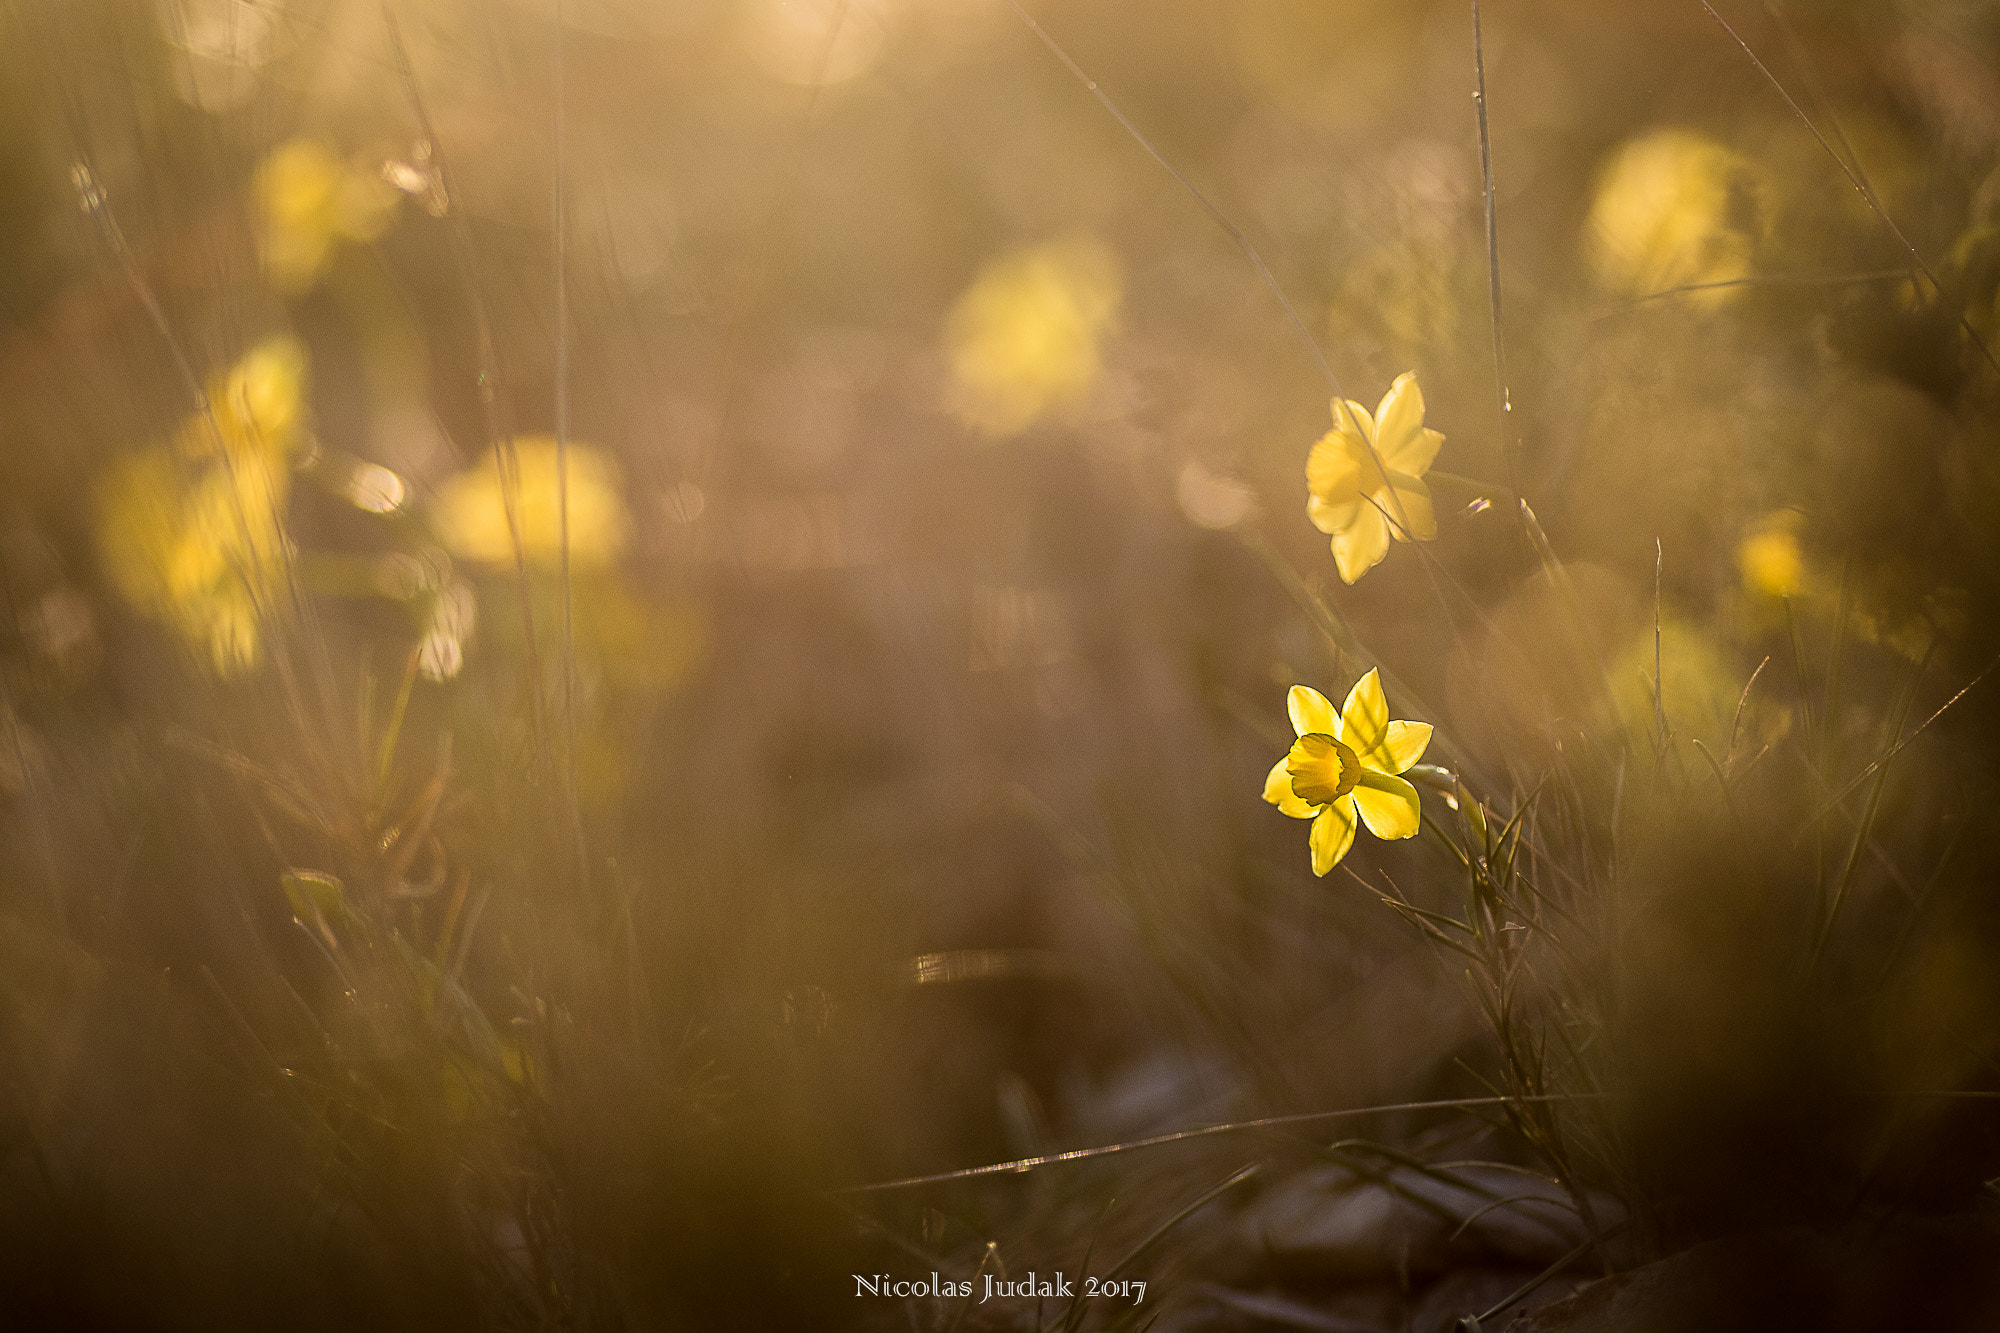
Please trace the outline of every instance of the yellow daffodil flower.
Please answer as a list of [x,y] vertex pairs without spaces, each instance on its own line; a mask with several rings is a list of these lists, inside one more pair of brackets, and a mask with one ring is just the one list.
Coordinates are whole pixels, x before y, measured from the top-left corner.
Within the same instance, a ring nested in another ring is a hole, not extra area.
[[1346,854],[1354,839],[1357,819],[1380,839],[1412,838],[1421,828],[1421,806],[1416,788],[1401,776],[1421,759],[1434,732],[1431,724],[1391,719],[1377,670],[1370,670],[1353,688],[1338,716],[1327,697],[1305,685],[1291,688],[1287,708],[1298,740],[1267,776],[1263,797],[1290,817],[1312,820],[1309,841],[1314,875],[1325,876]]
[[1795,598],[1804,590],[1806,578],[1805,564],[1798,536],[1800,517],[1796,511],[1782,510],[1765,516],[1752,526],[1738,546],[1737,561],[1745,588],[1753,593],[1772,598]]
[[303,346],[292,336],[277,336],[258,345],[236,362],[226,373],[211,377],[207,385],[209,413],[190,415],[175,438],[179,449],[190,458],[211,458],[219,447],[227,448],[232,458],[259,455],[283,461],[298,449],[305,425],[307,361]]
[[260,658],[259,601],[269,602],[281,579],[286,548],[282,530],[283,507],[289,488],[288,474],[259,454],[196,466],[164,448],[153,448],[115,462],[99,484],[99,540],[111,580],[139,611],[172,625],[195,650],[207,652],[218,674],[230,675],[255,665]]
[[1687,295],[1693,304],[1716,307],[1739,293],[1735,287],[1717,286],[1750,277],[1763,228],[1762,182],[1749,160],[1704,134],[1666,128],[1625,145],[1601,176],[1587,227],[1591,257],[1601,284],[1615,291],[1638,297],[1681,287],[1706,288]]
[[279,337],[259,345],[210,383],[208,411],[190,414],[168,441],[115,460],[97,483],[98,536],[108,576],[137,610],[174,627],[192,648],[206,653],[218,674],[230,675],[254,666],[261,657],[260,606],[274,603],[288,549],[283,530],[292,455],[305,429],[305,353],[292,338]]
[[1424,425],[1424,402],[1414,371],[1398,376],[1372,417],[1358,402],[1333,402],[1334,428],[1313,447],[1307,462],[1308,514],[1315,527],[1332,537],[1332,549],[1340,575],[1350,585],[1385,558],[1391,540],[1432,540],[1437,534],[1431,496],[1423,480],[1446,437]]
[[[514,565],[516,533],[525,562],[547,568],[559,564],[561,547],[561,496],[555,438],[535,435],[513,440],[512,497],[503,483],[499,452],[491,449],[476,466],[448,480],[441,489],[436,514],[440,534],[454,555],[498,569]],[[567,442],[565,448],[571,566],[581,569],[609,566],[626,542],[630,525],[613,459],[587,443]],[[514,513],[511,526],[507,509],[510,497]]]
[[990,437],[1018,434],[1052,410],[1083,400],[1101,373],[1100,343],[1116,312],[1120,294],[1116,262],[1104,248],[1090,241],[1068,240],[1048,243],[988,264],[950,313],[946,336],[956,410],[961,419]]
[[338,244],[372,241],[388,228],[399,194],[380,172],[344,162],[327,145],[308,139],[293,139],[274,150],[259,167],[253,188],[260,222],[261,252],[267,276],[279,290],[296,296],[316,283]]

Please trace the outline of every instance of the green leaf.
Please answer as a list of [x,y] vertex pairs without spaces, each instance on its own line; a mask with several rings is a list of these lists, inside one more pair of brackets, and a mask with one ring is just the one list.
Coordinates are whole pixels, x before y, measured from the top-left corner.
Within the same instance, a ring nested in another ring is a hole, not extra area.
[[281,883],[296,916],[303,920],[310,920],[316,917],[329,921],[344,919],[347,915],[344,902],[344,886],[339,878],[322,872],[293,868],[281,873]]

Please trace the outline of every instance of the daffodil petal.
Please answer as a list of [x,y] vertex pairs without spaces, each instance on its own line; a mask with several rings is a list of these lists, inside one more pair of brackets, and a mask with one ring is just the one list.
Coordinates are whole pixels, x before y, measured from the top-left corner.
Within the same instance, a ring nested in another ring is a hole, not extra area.
[[1387,462],[1392,451],[1401,449],[1422,426],[1425,409],[1424,400],[1414,372],[1406,372],[1396,378],[1378,406],[1376,413],[1375,445]]
[[1341,400],[1336,398],[1330,403],[1336,431],[1347,433],[1358,431],[1365,439],[1372,440],[1377,432],[1376,421],[1359,401],[1347,400],[1344,405]]
[[[1421,760],[1433,735],[1433,726],[1427,723],[1399,720],[1391,720],[1388,725],[1386,739],[1379,756],[1387,761],[1381,765],[1379,771],[1395,774],[1402,774]],[[1369,758],[1363,757],[1364,764],[1369,763]]]
[[1433,429],[1421,428],[1400,442],[1395,449],[1382,449],[1382,455],[1387,466],[1393,471],[1404,473],[1412,477],[1421,477],[1430,469],[1446,438],[1443,434]]
[[1294,685],[1288,693],[1287,702],[1288,713],[1297,736],[1312,734],[1337,735],[1339,723],[1331,702],[1317,690],[1301,685]]
[[1384,840],[1413,837],[1421,828],[1421,806],[1416,788],[1403,778],[1365,769],[1349,798],[1358,809],[1362,820],[1374,835]]
[[1333,536],[1350,525],[1365,501],[1358,499],[1329,503],[1316,494],[1309,494],[1307,504],[1308,518],[1320,532]]
[[1377,669],[1371,669],[1352,688],[1342,708],[1339,738],[1353,750],[1366,766],[1384,772],[1387,758],[1383,748],[1388,734],[1389,710]]
[[1268,774],[1264,787],[1263,796],[1265,800],[1277,806],[1281,813],[1294,818],[1312,818],[1316,808],[1296,796],[1287,767],[1290,755],[1279,759]]
[[1431,540],[1436,537],[1437,528],[1431,497],[1423,482],[1392,472],[1393,495],[1387,491],[1377,492],[1376,501],[1386,510],[1396,541]]
[[1390,528],[1382,513],[1371,504],[1360,506],[1349,526],[1334,534],[1331,545],[1337,568],[1344,582],[1351,585],[1386,556],[1390,543]]
[[1322,809],[1314,819],[1310,829],[1309,840],[1313,872],[1317,876],[1325,876],[1346,855],[1355,837],[1356,818],[1354,797],[1347,796]]

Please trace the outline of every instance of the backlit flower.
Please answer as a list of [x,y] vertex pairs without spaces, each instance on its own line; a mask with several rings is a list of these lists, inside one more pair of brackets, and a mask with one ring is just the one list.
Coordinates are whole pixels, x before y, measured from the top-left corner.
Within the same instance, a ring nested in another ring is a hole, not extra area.
[[1385,557],[1391,540],[1432,540],[1437,534],[1430,492],[1422,480],[1446,437],[1424,425],[1424,402],[1414,372],[1406,372],[1395,380],[1373,417],[1357,402],[1333,402],[1334,428],[1313,447],[1307,462],[1308,514],[1315,527],[1332,537],[1332,550],[1342,579],[1350,585]]
[[1291,817],[1312,820],[1309,839],[1313,872],[1323,877],[1345,856],[1354,839],[1357,820],[1382,839],[1413,837],[1421,827],[1421,806],[1416,788],[1401,776],[1422,758],[1434,730],[1430,724],[1391,719],[1377,670],[1370,670],[1353,688],[1338,716],[1326,696],[1306,686],[1293,686],[1288,697],[1288,710],[1298,740],[1267,776],[1263,797]]

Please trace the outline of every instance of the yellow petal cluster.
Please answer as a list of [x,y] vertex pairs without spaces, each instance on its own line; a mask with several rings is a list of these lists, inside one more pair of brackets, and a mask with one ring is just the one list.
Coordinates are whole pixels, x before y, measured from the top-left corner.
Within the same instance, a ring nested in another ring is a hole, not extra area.
[[371,241],[383,233],[391,223],[399,192],[378,171],[344,161],[328,146],[314,139],[292,139],[271,152],[258,169],[254,183],[263,264],[268,278],[280,291],[295,295],[312,288],[339,244]]
[[1341,578],[1351,585],[1386,556],[1392,536],[1396,540],[1432,540],[1437,534],[1431,495],[1423,480],[1446,437],[1424,425],[1424,400],[1413,371],[1396,379],[1372,416],[1354,401],[1333,401],[1334,428],[1313,447],[1307,462],[1308,516],[1317,528],[1332,537],[1332,549]]
[[1058,240],[996,260],[982,271],[950,313],[946,333],[954,406],[961,419],[990,437],[1018,434],[1051,411],[1083,400],[1101,373],[1101,340],[1113,321],[1121,297],[1116,259],[1100,245],[1086,240]]
[[1412,838],[1421,827],[1421,806],[1416,788],[1401,776],[1421,759],[1434,732],[1431,724],[1391,719],[1377,670],[1370,670],[1352,689],[1338,715],[1327,697],[1306,686],[1293,686],[1288,695],[1288,712],[1298,740],[1268,773],[1263,797],[1290,817],[1312,820],[1309,839],[1313,873],[1323,877],[1348,853],[1359,822],[1380,839]]
[[1749,160],[1703,134],[1665,128],[1625,145],[1600,177],[1586,237],[1596,274],[1603,286],[1626,295],[1645,296],[1676,288],[1708,286],[1708,290],[1689,293],[1687,300],[1700,305],[1718,306],[1736,294],[1732,288],[1710,286],[1749,278],[1765,223],[1761,181]]
[[[555,438],[548,436],[516,437],[509,451],[491,450],[473,467],[449,479],[440,489],[435,515],[438,531],[450,550],[461,558],[496,568],[513,566],[517,535],[523,560],[532,565],[554,567],[561,561],[562,495]],[[563,451],[567,474],[568,532],[571,564],[578,569],[610,565],[627,542],[630,524],[614,459],[587,443],[566,442]]]
[[282,336],[259,345],[208,385],[208,411],[189,414],[169,440],[111,462],[96,484],[97,533],[107,572],[122,594],[140,611],[175,628],[222,675],[253,667],[261,656],[261,624],[280,582],[288,549],[282,524],[289,493],[291,460],[304,433],[306,362],[298,342]]

